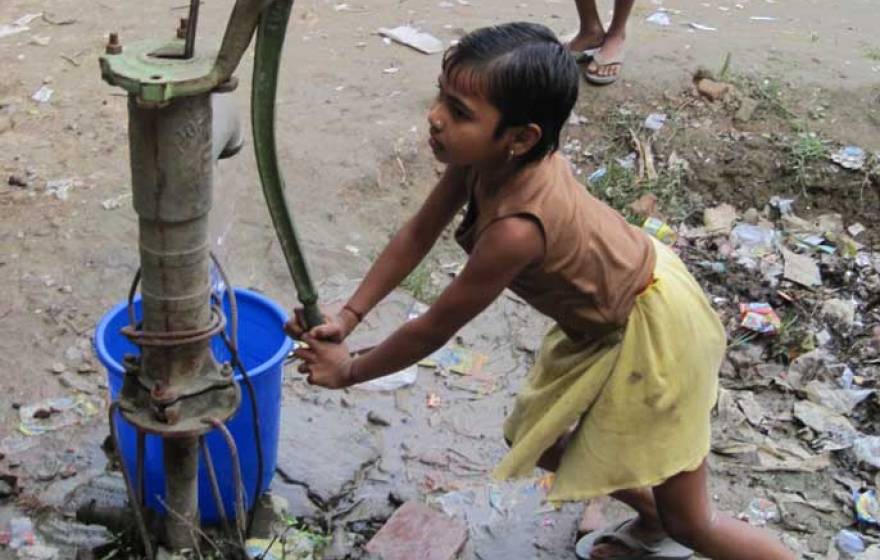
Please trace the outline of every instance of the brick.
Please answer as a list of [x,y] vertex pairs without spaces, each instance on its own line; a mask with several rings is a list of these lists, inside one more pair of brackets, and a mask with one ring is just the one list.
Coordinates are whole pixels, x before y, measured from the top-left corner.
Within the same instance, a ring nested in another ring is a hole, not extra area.
[[463,521],[446,516],[416,501],[409,501],[396,510],[386,523],[367,545],[366,550],[382,560],[451,560],[457,557],[467,540],[467,528]]

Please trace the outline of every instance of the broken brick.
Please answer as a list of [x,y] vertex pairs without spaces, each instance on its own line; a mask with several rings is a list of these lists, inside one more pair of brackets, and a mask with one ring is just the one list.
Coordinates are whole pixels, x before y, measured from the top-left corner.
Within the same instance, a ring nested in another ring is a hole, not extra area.
[[467,539],[467,529],[464,523],[460,520],[449,517],[418,502],[410,501],[401,506],[388,520],[367,545],[366,550],[384,560],[452,560],[459,554]]

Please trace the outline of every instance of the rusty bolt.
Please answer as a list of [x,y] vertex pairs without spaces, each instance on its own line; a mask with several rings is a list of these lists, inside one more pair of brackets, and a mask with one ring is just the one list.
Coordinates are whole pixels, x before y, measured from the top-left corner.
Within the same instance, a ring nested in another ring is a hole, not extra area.
[[170,425],[175,425],[180,421],[182,413],[182,407],[180,401],[173,404],[164,408],[163,413],[165,422]]
[[187,31],[189,26],[189,22],[188,18],[181,18],[180,21],[179,26],[177,30],[177,39],[185,39],[187,35]]
[[123,49],[119,39],[118,33],[112,32],[109,36],[108,42],[105,50],[106,54],[112,55],[116,55],[121,54]]

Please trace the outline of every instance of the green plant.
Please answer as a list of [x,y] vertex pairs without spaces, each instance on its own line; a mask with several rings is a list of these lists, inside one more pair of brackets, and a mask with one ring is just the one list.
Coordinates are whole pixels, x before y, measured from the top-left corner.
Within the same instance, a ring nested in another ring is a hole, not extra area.
[[423,260],[399,285],[416,299],[424,303],[429,303],[436,299],[436,294],[431,281],[431,271]]
[[868,59],[876,62],[880,62],[880,48],[876,47],[870,47],[865,51],[865,55]]
[[827,157],[827,142],[814,133],[806,132],[800,132],[786,148],[788,156],[788,166],[793,170],[797,182],[805,192],[808,176],[808,168],[811,163],[821,160]]

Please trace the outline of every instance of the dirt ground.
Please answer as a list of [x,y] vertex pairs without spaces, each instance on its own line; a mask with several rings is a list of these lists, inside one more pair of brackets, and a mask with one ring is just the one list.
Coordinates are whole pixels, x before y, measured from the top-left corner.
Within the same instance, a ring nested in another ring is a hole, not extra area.
[[[590,187],[625,212],[644,191],[656,192],[659,215],[684,232],[702,224],[703,209],[730,202],[741,215],[751,206],[763,212],[772,197],[794,198],[794,213],[806,219],[838,211],[847,227],[860,222],[868,229],[857,237],[867,255],[877,249],[880,188],[871,162],[855,173],[829,162],[829,154],[850,143],[872,154],[880,152],[880,13],[872,0],[749,0],[693,3],[682,0],[645,0],[637,3],[629,30],[629,48],[622,81],[601,90],[584,85],[563,149],[585,179],[604,165],[609,182]],[[123,43],[171,34],[183,13],[181,1],[132,2],[5,0],[0,5],[0,29],[27,14],[40,14],[23,33],[0,37],[0,323],[0,440],[17,435],[21,405],[83,393],[97,407],[76,425],[2,452],[0,474],[14,472],[21,488],[17,505],[32,514],[64,505],[66,492],[104,469],[104,374],[91,354],[90,336],[101,315],[124,297],[137,266],[137,220],[130,204],[125,96],[101,81],[97,61],[109,31],[118,31]],[[382,40],[375,30],[411,22],[448,43],[474,27],[512,20],[542,21],[564,37],[577,29],[571,0],[426,0],[297,0],[283,60],[278,113],[280,156],[297,225],[324,300],[342,297],[431,186],[438,170],[426,145],[425,111],[433,95],[440,60]],[[385,498],[391,486],[403,496],[432,496],[446,512],[466,515],[472,530],[466,558],[568,558],[579,511],[573,504],[557,514],[544,509],[534,491],[502,486],[499,499],[483,477],[504,451],[498,430],[510,397],[529,366],[545,323],[513,299],[504,297],[487,315],[462,333],[458,343],[489,358],[483,370],[498,377],[489,385],[422,368],[418,385],[392,394],[357,391],[320,395],[301,383],[291,368],[287,379],[281,467],[300,473],[275,488],[334,539],[330,557],[359,557],[364,542],[394,510]],[[858,332],[834,334],[833,353],[876,386],[876,358],[862,353],[876,320],[879,289],[866,274],[846,273],[840,263],[823,261],[824,286],[789,306],[800,327],[760,347],[758,360],[734,359],[724,383],[737,403],[753,392],[767,415],[759,430],[770,439],[798,438],[789,410],[799,391],[773,391],[742,378],[758,362],[789,368],[803,337],[823,329],[814,321],[823,300],[840,294],[860,302]],[[873,485],[873,473],[837,459],[831,470],[752,471],[717,452],[714,493],[722,510],[745,512],[753,498],[795,495],[819,508],[793,504],[771,525],[805,556],[824,557],[834,533],[853,524],[840,480]],[[247,149],[216,172],[215,245],[235,285],[257,288],[289,308],[296,298],[262,200],[252,153]],[[751,271],[731,266],[721,275],[697,263],[716,260],[725,243],[692,241],[680,250],[714,298],[737,341],[735,302],[766,300],[785,306],[775,285],[762,284]],[[404,317],[415,297],[429,302],[464,258],[445,238],[374,327],[383,330]],[[299,448],[320,438],[354,450],[334,476],[301,465]],[[633,151],[633,137],[650,140],[660,178],[646,184],[613,163]],[[199,49],[217,44],[233,1],[204,2]],[[691,77],[701,66],[735,89],[714,104],[695,93]],[[864,434],[878,434],[876,397],[870,397],[852,417]],[[245,56],[237,102],[247,123],[251,57]],[[314,417],[321,420],[322,437],[303,441],[295,434]],[[50,459],[73,468],[69,477],[37,475]],[[641,124],[650,112],[668,115],[665,127],[650,135]],[[667,28],[647,22],[648,16],[663,8],[672,20]],[[368,411],[381,411],[391,423],[386,428],[363,420]],[[715,439],[728,442],[732,419],[720,419]],[[460,449],[466,465],[447,450],[442,460],[429,457],[438,447]],[[0,525],[18,511],[8,499],[0,504]],[[46,104],[30,98],[43,85],[54,93]],[[425,398],[439,394],[440,410],[426,410]],[[296,488],[308,488],[312,498],[296,495]],[[690,23],[713,27],[716,31],[695,30]],[[864,528],[868,544],[878,535]]]

